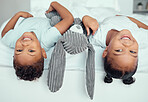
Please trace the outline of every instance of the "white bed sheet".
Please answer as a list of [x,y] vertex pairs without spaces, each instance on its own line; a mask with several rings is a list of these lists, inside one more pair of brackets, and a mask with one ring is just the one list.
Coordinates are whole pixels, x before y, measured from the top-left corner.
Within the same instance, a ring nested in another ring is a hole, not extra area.
[[43,74],[43,75],[39,80],[31,82],[29,82],[21,80],[17,80],[15,73],[13,68],[1,67],[0,72],[1,77],[0,78],[0,102],[148,102],[148,98],[147,96],[148,90],[147,85],[148,87],[148,82],[146,82],[148,79],[148,74],[144,73],[136,73],[136,82],[133,84],[129,86],[125,85],[119,80],[114,80],[114,82],[110,84],[103,83],[103,79],[104,73],[101,71],[96,72],[95,89],[94,94],[94,98],[92,101],[88,96],[85,87],[85,72],[81,71],[65,71],[64,82],[62,87],[58,92],[54,93],[53,93],[48,90],[47,83],[47,75],[48,71],[46,69]]

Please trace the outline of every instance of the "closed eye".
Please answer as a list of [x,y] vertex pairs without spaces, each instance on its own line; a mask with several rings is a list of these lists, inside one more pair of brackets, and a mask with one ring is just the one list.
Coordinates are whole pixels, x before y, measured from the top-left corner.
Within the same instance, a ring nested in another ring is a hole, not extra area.
[[35,50],[27,50],[30,52],[35,52]]
[[130,51],[130,53],[136,54],[136,52],[134,51]]
[[15,50],[18,52],[22,52],[24,50]]
[[122,52],[124,50],[121,49],[119,49],[114,51],[118,52]]

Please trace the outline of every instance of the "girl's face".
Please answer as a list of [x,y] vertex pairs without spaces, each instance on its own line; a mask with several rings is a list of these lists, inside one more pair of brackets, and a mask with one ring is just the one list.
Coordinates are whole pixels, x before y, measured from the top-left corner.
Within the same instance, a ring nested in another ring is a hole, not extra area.
[[103,57],[108,56],[109,59],[113,61],[112,62],[118,65],[119,67],[120,65],[120,70],[122,67],[122,70],[127,70],[125,71],[134,70],[131,68],[135,68],[131,66],[136,66],[138,57],[138,44],[134,37],[132,35],[130,31],[126,30],[121,30],[123,31],[118,32],[118,34],[117,34],[113,37],[103,53]]
[[15,47],[14,58],[18,61],[19,61],[20,64],[25,65],[32,65],[30,64],[34,63],[39,60],[42,56],[42,54],[44,58],[47,57],[43,55],[46,54],[46,53],[42,47],[41,49],[40,43],[37,38],[35,34],[32,32],[25,32],[17,41]]

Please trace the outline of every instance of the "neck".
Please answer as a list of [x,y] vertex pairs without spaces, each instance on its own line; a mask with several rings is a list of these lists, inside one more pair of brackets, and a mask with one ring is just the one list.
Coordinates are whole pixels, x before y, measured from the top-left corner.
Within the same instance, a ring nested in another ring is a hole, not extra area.
[[112,30],[108,31],[106,39],[106,46],[108,46],[113,37],[120,31],[118,31],[114,29],[110,29]]

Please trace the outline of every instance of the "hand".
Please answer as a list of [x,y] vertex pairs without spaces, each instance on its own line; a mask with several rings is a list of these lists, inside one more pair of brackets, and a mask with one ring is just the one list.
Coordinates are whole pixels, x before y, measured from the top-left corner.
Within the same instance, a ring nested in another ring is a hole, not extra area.
[[20,17],[29,18],[29,17],[33,17],[34,16],[30,14],[30,13],[22,11],[21,11],[17,13]]
[[20,17],[28,18],[29,17],[33,17],[30,13],[21,11],[17,13],[9,20],[9,21],[4,28],[1,34],[2,36],[3,37],[9,30],[14,29],[14,28],[16,24],[16,23]]
[[68,9],[67,9],[62,5],[55,1],[53,1],[50,5],[49,9],[45,12],[48,13],[54,10],[57,11],[57,12],[60,16],[62,20],[60,22],[53,26],[55,27],[59,30],[58,31],[62,34],[70,27],[74,20],[73,16],[69,11]]
[[46,12],[47,13],[48,13],[55,10],[52,5],[52,2],[49,8]]
[[99,26],[99,24],[96,19],[93,18],[89,16],[84,16],[82,19],[82,21],[86,29],[87,33],[88,36],[90,34],[90,30],[89,30],[90,28],[93,32],[92,35],[94,35],[97,30]]

